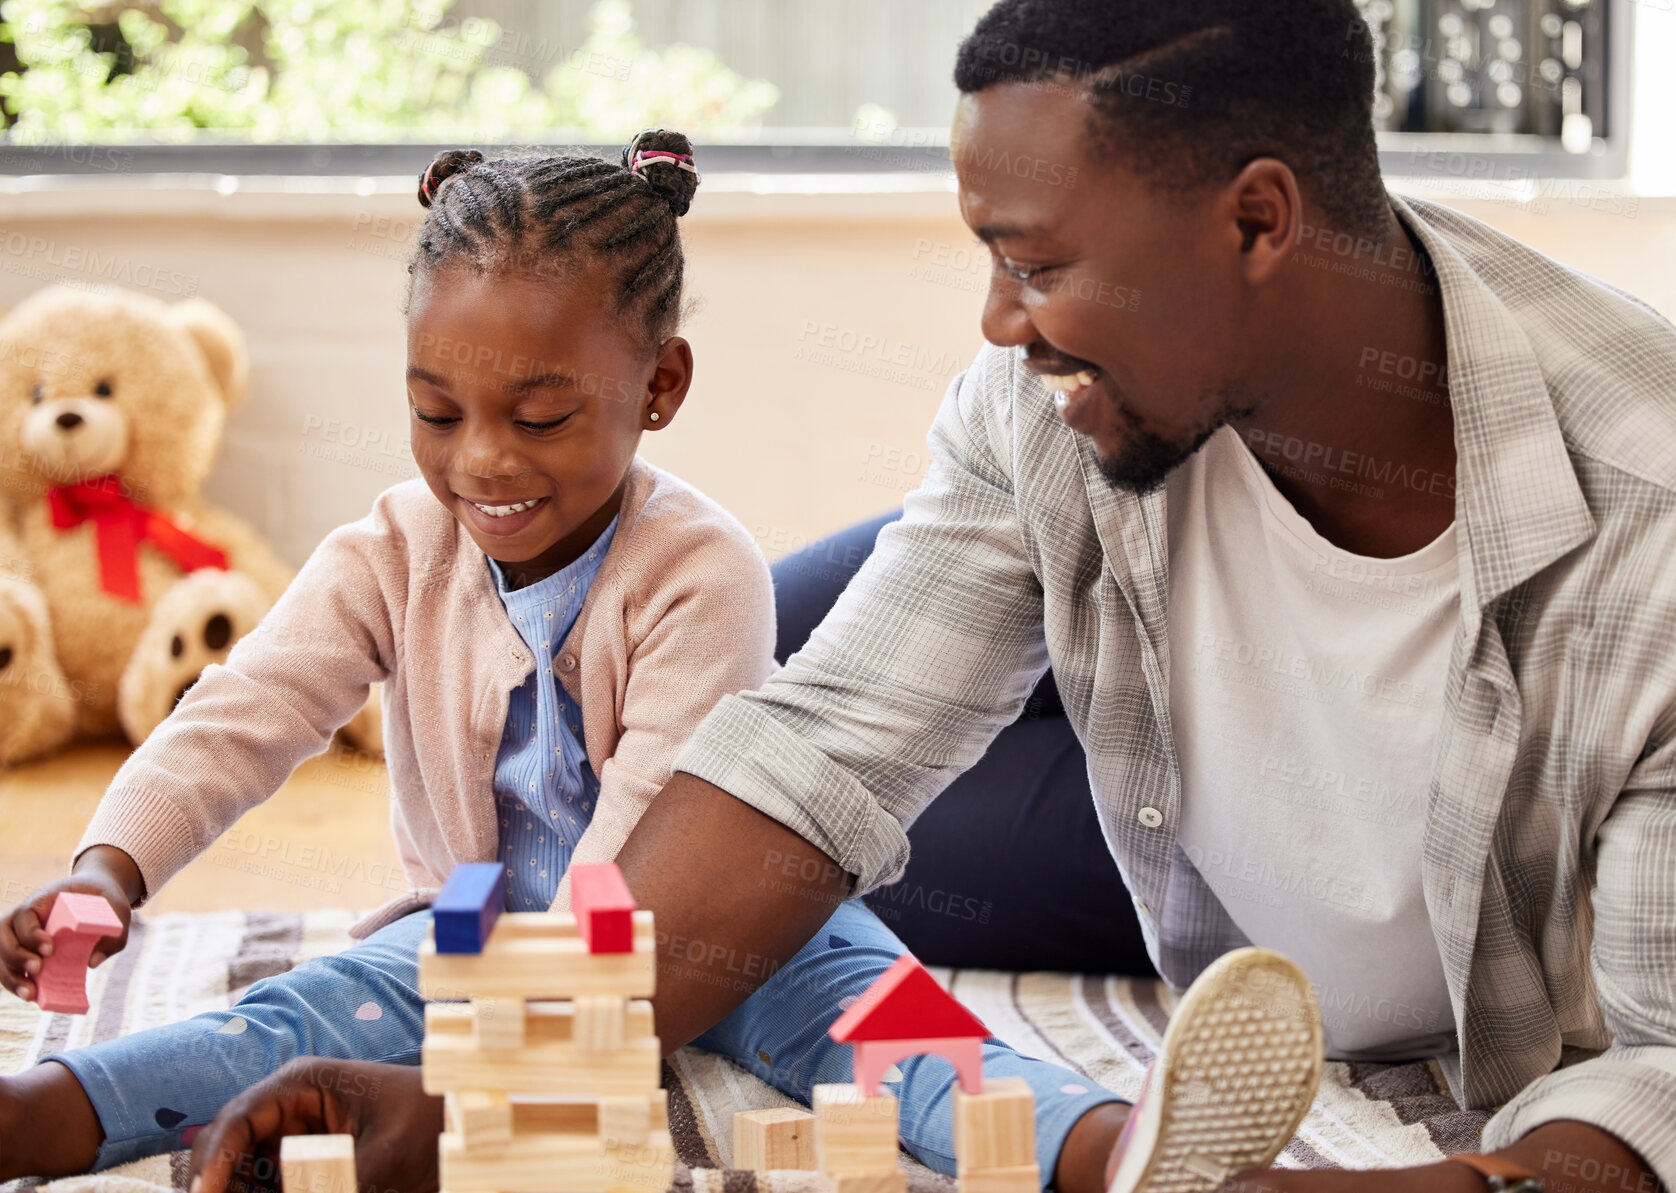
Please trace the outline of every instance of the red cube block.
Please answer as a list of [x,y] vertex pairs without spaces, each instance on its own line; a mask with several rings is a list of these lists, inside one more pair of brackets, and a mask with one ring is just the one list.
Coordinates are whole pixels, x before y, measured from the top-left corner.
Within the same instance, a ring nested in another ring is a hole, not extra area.
[[571,884],[571,904],[581,934],[591,953],[625,953],[633,951],[633,914],[637,906],[617,865],[608,863],[572,865],[569,872]]

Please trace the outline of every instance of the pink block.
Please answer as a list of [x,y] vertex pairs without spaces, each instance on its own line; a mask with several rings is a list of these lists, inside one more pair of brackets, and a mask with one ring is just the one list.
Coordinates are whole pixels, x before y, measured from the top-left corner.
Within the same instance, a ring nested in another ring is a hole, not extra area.
[[852,1046],[852,1081],[861,1088],[864,1096],[874,1096],[880,1092],[879,1082],[892,1065],[903,1059],[922,1054],[942,1057],[954,1065],[961,1088],[965,1093],[976,1095],[982,1092],[982,1039],[975,1037],[946,1037],[937,1038],[900,1039],[856,1042]]
[[55,943],[52,955],[44,959],[41,972],[37,980],[37,1003],[44,1010],[75,1014],[85,1013],[89,1008],[85,987],[87,965],[93,951],[101,939],[121,936],[123,929],[122,921],[102,896],[64,891],[57,897],[45,928]]

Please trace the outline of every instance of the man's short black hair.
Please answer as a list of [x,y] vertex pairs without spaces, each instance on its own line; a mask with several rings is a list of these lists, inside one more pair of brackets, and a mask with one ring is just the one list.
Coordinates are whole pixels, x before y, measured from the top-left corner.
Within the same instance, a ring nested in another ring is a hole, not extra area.
[[959,47],[954,79],[963,94],[1010,82],[1074,86],[1086,92],[1097,113],[1088,130],[1101,147],[1122,155],[1142,176],[1172,190],[1190,190],[1230,180],[1252,159],[1270,155],[1290,165],[1301,186],[1339,230],[1362,233],[1378,230],[1390,210],[1380,175],[1372,121],[1374,59],[1370,33],[1353,0],[999,0]]

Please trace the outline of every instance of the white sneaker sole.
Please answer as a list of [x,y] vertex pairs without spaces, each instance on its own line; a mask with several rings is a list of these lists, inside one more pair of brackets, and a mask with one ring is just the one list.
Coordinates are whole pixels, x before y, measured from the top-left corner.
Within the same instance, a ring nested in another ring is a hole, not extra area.
[[1307,978],[1287,957],[1267,949],[1245,948],[1225,954],[1205,970],[1187,991],[1172,1017],[1135,1113],[1140,1114],[1107,1193],[1204,1193],[1239,1171],[1267,1167],[1288,1143],[1314,1100],[1324,1061],[1320,1011]]

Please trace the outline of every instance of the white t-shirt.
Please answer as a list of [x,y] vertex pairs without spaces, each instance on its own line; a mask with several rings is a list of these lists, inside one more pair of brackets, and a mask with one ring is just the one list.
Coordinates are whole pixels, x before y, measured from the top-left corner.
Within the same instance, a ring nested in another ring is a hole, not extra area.
[[1433,1055],[1453,1048],[1454,1024],[1443,969],[1421,890],[1421,838],[1450,645],[1460,613],[1455,526],[1415,553],[1391,560],[1356,556],[1329,543],[1283,498],[1233,428],[1223,427],[1168,480],[1171,719],[1182,775],[1180,845],[1250,941],[1290,955],[1311,979],[1322,1005],[1329,1056],[1345,1059],[1398,1059]]

